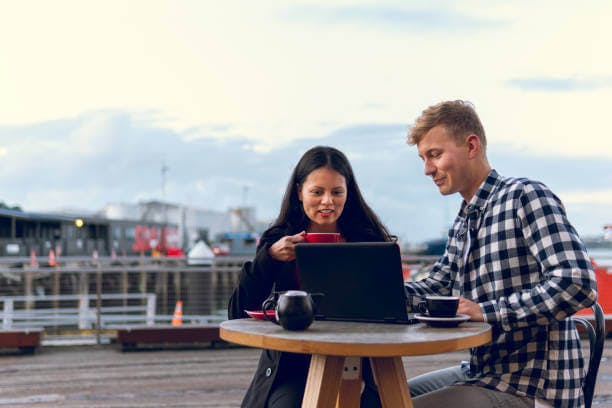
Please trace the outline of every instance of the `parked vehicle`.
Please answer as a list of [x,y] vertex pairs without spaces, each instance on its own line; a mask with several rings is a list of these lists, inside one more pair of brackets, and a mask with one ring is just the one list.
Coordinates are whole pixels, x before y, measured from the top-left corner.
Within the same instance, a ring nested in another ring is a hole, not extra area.
[[217,256],[227,255],[232,256],[254,256],[259,239],[259,234],[252,232],[225,232],[216,235],[212,247],[213,252]]

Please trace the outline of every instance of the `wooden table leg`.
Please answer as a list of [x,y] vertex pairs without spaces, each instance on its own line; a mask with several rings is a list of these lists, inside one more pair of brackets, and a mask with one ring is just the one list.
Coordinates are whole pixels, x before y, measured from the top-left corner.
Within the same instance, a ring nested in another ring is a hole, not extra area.
[[373,374],[377,385],[383,408],[393,408],[402,407],[411,408],[413,407],[409,391],[406,377],[402,362],[401,357],[370,357]]
[[333,356],[313,355],[311,360],[302,406],[304,408],[326,408],[335,406],[338,398],[344,365],[345,357],[339,356]]
[[343,367],[342,380],[336,406],[336,408],[359,407],[362,386],[361,363],[361,357],[346,357]]

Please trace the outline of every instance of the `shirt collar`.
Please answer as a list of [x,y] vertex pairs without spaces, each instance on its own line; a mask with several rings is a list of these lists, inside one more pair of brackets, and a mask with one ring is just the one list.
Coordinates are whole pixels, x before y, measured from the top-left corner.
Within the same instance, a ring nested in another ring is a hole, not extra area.
[[464,200],[462,202],[460,210],[460,215],[464,217],[476,217],[484,212],[488,203],[502,181],[502,177],[497,173],[495,169],[492,169],[472,198],[469,203]]

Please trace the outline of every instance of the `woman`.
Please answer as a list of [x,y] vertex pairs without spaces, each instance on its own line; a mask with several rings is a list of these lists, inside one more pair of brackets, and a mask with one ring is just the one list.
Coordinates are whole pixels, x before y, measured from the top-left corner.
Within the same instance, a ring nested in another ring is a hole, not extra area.
[[[349,162],[345,155],[335,148],[320,146],[307,150],[294,169],[285,192],[278,217],[271,227],[262,234],[254,261],[245,263],[240,274],[239,283],[229,302],[228,312],[231,319],[247,317],[244,310],[259,310],[264,300],[274,291],[284,291],[299,288],[295,272],[295,244],[304,241],[304,233],[340,233],[343,241],[354,242],[369,242],[390,241],[392,237],[363,199]],[[256,373],[242,403],[242,407],[299,407],[303,396],[310,360],[310,355],[263,350]],[[366,385],[361,400],[361,406],[381,406],[367,359],[363,359],[362,374]]]

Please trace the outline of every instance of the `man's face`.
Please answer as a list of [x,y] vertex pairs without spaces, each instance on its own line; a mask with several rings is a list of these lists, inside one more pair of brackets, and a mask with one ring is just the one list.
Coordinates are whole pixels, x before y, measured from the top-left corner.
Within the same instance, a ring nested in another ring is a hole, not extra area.
[[441,194],[448,195],[458,192],[469,201],[469,197],[465,196],[471,192],[469,179],[471,179],[469,167],[469,151],[467,143],[457,144],[444,125],[440,125],[433,128],[423,136],[421,140],[417,145],[419,157],[423,160],[425,175],[432,177],[433,182],[438,188]]

